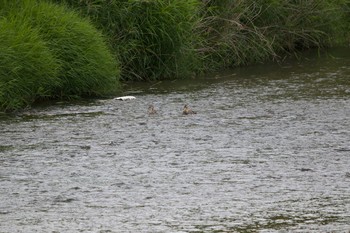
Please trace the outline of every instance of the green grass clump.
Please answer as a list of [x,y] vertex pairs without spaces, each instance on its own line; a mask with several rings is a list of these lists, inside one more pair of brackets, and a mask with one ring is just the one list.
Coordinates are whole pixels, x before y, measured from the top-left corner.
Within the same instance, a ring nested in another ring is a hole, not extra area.
[[11,111],[31,105],[36,99],[51,96],[54,89],[59,87],[59,83],[58,74],[60,70],[60,66],[57,59],[54,56],[40,36],[39,32],[21,21],[12,18],[10,19],[1,19],[0,22],[0,110]]
[[[7,93],[12,92],[9,87],[17,86],[16,92],[18,96],[22,95],[22,101],[28,103],[43,96],[42,92],[50,98],[64,98],[107,95],[115,92],[119,84],[118,80],[119,76],[118,64],[110,51],[101,33],[95,29],[87,19],[83,19],[76,13],[66,7],[44,1],[36,0],[10,1],[0,0],[1,7],[0,16],[11,26],[12,20],[18,25],[23,25],[20,29],[14,28],[14,32],[0,37],[7,43],[0,46],[8,47],[7,52],[2,54],[3,59],[7,63],[0,67],[1,80],[3,84],[1,89],[2,103],[10,101],[11,97]],[[30,50],[30,44],[25,47],[27,39],[32,36],[32,47],[44,48],[39,51]],[[30,83],[37,87],[41,82],[43,87],[30,94]],[[48,77],[55,78],[55,85],[46,86],[46,83],[52,83]],[[1,30],[11,30],[0,25]],[[26,37],[20,33],[28,32]],[[27,68],[20,70],[18,66]],[[53,71],[47,70],[48,65]],[[27,100],[29,95],[31,100]]]
[[193,33],[199,19],[198,10],[198,0],[130,0],[98,1],[88,0],[84,1],[66,0],[57,0],[59,2],[63,1],[90,17],[97,27],[103,30],[105,34],[109,37],[110,44],[120,61],[122,68],[122,79],[127,80],[149,80],[184,77],[190,75],[193,70],[197,66],[198,54],[195,49],[197,34]]
[[62,89],[55,94],[60,96],[75,95],[81,96],[100,95],[111,92],[116,89],[117,81],[117,69],[116,61],[112,56],[104,42],[102,35],[86,20],[78,16],[75,12],[67,10],[67,8],[53,4],[40,1],[34,8],[31,0],[29,4],[25,4],[20,16],[29,20],[33,26],[39,29],[43,38],[47,41],[48,45],[55,55],[61,61],[62,70],[60,77],[62,81]]

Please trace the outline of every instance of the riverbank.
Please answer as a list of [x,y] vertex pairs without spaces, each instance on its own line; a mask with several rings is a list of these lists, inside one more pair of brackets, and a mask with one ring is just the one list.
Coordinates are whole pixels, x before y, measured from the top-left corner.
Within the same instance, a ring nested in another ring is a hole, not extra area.
[[274,1],[252,1],[208,0],[204,1],[194,0],[185,0],[167,1],[161,0],[145,1],[133,0],[135,1],[93,2],[79,2],[72,0],[55,0],[60,3],[64,2],[92,20],[95,26],[103,31],[107,35],[112,50],[121,61],[122,67],[121,80],[153,80],[181,78],[204,72],[264,62],[268,60],[282,60],[287,56],[312,48],[323,48],[338,44],[344,44],[349,43],[349,26],[348,20],[350,4],[346,0],[334,1],[325,0],[321,1],[296,2]]
[[209,72],[270,61],[281,61],[287,57],[312,48],[323,48],[341,44],[348,45],[350,28],[348,20],[350,3],[346,0],[331,1],[327,0],[289,3],[284,1],[247,1],[211,0],[203,1],[195,0],[149,1],[141,0],[98,1],[55,0],[55,4],[42,0],[27,0],[20,3],[4,0],[0,0],[3,7],[0,11],[2,23],[0,40],[4,58],[0,62],[0,111],[9,111],[24,108],[39,100],[46,99],[65,99],[112,95],[120,86],[120,81],[143,81],[186,78]]

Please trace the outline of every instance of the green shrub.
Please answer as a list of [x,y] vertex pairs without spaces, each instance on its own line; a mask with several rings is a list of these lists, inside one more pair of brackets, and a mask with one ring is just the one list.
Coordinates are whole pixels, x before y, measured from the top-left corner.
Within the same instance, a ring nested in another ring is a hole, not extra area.
[[[60,67],[57,74],[60,84],[49,90],[42,90],[50,94],[50,98],[69,98],[73,96],[98,96],[111,94],[115,92],[118,86],[119,71],[118,64],[107,46],[101,33],[96,30],[87,19],[83,19],[76,13],[66,7],[38,0],[9,1],[5,0],[0,0],[0,4],[2,7],[0,11],[0,17],[16,22],[23,25],[22,31],[28,31],[33,30],[32,34],[37,33],[48,53],[52,55],[55,61],[51,68]],[[27,75],[26,82],[19,82],[25,78],[17,79],[12,79],[6,78],[7,82],[15,83],[23,89],[23,93],[28,91],[28,83],[35,83],[32,79],[40,80],[44,83],[48,82],[43,75],[36,77]],[[36,59],[41,61],[30,63],[30,59],[24,63],[18,59],[18,64],[26,67],[28,74],[31,70],[40,70],[40,64],[47,62],[49,66],[51,60],[44,58],[44,56],[37,55]],[[15,53],[19,53],[17,48],[21,48],[23,42],[20,37],[13,45]],[[23,57],[30,56],[30,51],[23,50],[19,55]],[[4,36],[5,40],[11,40],[12,34]],[[7,60],[11,60],[11,55],[5,54]],[[4,69],[8,70],[7,64],[0,69]],[[0,71],[3,75],[10,71]],[[10,72],[16,72],[13,68]],[[7,88],[7,86],[3,86],[2,89]],[[22,99],[27,99],[24,95]],[[15,77],[16,73],[11,75]]]
[[116,61],[112,56],[107,47],[101,34],[86,20],[79,17],[75,12],[66,10],[67,8],[39,1],[39,4],[33,8],[31,4],[27,5],[22,14],[30,19],[32,24],[39,29],[43,37],[62,64],[63,71],[60,75],[62,82],[62,89],[60,95],[100,95],[113,92],[117,84],[117,66]]
[[59,87],[58,73],[60,72],[60,67],[58,61],[53,55],[41,38],[38,31],[12,17],[7,19],[0,19],[0,110],[13,110],[25,107],[33,103],[36,99],[51,96],[54,89]]
[[66,0],[55,0],[59,2],[63,1],[80,10],[83,14],[88,15],[97,26],[102,29],[109,38],[110,44],[116,55],[119,57],[122,68],[122,78],[125,80],[133,79],[134,80],[147,80],[184,77],[189,75],[197,65],[196,63],[198,54],[195,49],[195,42],[197,39],[197,35],[193,33],[195,27],[198,20],[198,0],[130,0],[98,1],[88,0],[84,1]]

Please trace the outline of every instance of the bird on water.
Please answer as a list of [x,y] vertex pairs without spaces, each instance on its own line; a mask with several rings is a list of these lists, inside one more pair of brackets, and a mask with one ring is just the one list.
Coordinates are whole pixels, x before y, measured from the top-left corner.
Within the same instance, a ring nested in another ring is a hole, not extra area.
[[155,105],[150,104],[152,105],[149,105],[148,110],[148,114],[151,115],[157,114],[157,112],[154,106]]
[[183,115],[196,114],[195,110],[194,112],[187,104],[184,106],[183,113]]

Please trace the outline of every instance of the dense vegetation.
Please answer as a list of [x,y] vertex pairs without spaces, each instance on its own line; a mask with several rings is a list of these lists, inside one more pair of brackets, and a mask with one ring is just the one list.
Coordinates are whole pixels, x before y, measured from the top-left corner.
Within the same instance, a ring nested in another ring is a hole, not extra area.
[[200,26],[202,30],[204,38],[203,54],[206,59],[204,64],[210,64],[210,68],[216,68],[231,67],[250,64],[264,61],[268,59],[280,59],[289,54],[315,47],[320,48],[334,44],[336,39],[340,40],[346,38],[341,34],[345,29],[337,26],[347,24],[347,18],[345,14],[349,11],[349,1],[316,0],[302,1],[266,0],[250,0],[244,1],[222,0],[208,0],[203,7],[203,18]]
[[98,28],[108,36],[110,45],[115,55],[119,58],[122,68],[122,80],[148,80],[183,77],[188,75],[199,65],[195,63],[198,56],[195,48],[198,35],[194,33],[195,28],[198,24],[200,18],[198,14],[199,4],[198,0],[127,0],[99,1],[87,0],[83,1],[69,0],[55,0],[60,3],[63,2],[76,9],[82,14],[90,18]]
[[45,98],[71,98],[77,96],[98,96],[112,93],[118,85],[118,76],[117,63],[108,48],[102,36],[87,20],[83,19],[74,12],[65,7],[43,1],[26,0],[22,1],[10,1],[0,0],[1,9],[0,14],[0,98],[0,110],[13,110],[25,107],[37,100]]
[[40,97],[51,96],[55,87],[59,85],[58,75],[60,67],[58,59],[56,59],[51,51],[47,48],[46,44],[40,37],[40,33],[29,25],[17,19],[0,19],[0,52],[1,56],[0,63],[0,109],[10,110],[26,106],[32,103],[35,99]]
[[270,59],[280,59],[287,55],[313,47],[321,48],[330,45],[344,37],[341,33],[347,30],[344,25],[349,25],[347,18],[350,5],[348,0],[321,0],[299,1],[269,0],[248,0],[244,1],[226,0],[131,0],[99,1],[87,0],[83,1],[67,0],[55,0],[60,3],[64,2],[92,19],[95,25],[108,35],[113,52],[120,58],[122,65],[122,79],[158,79],[182,77],[187,74],[209,71],[215,69],[227,68],[261,62]]
[[123,80],[151,80],[188,77],[195,74],[220,69],[262,62],[270,59],[279,60],[289,55],[311,48],[320,48],[343,43],[349,43],[349,32],[350,0],[311,0],[307,1],[255,0],[238,1],[234,0],[99,0],[26,0],[22,1],[0,0],[0,99],[0,110],[10,110],[24,107],[41,98],[70,98],[74,96],[99,96],[113,93],[118,85],[119,76]]

